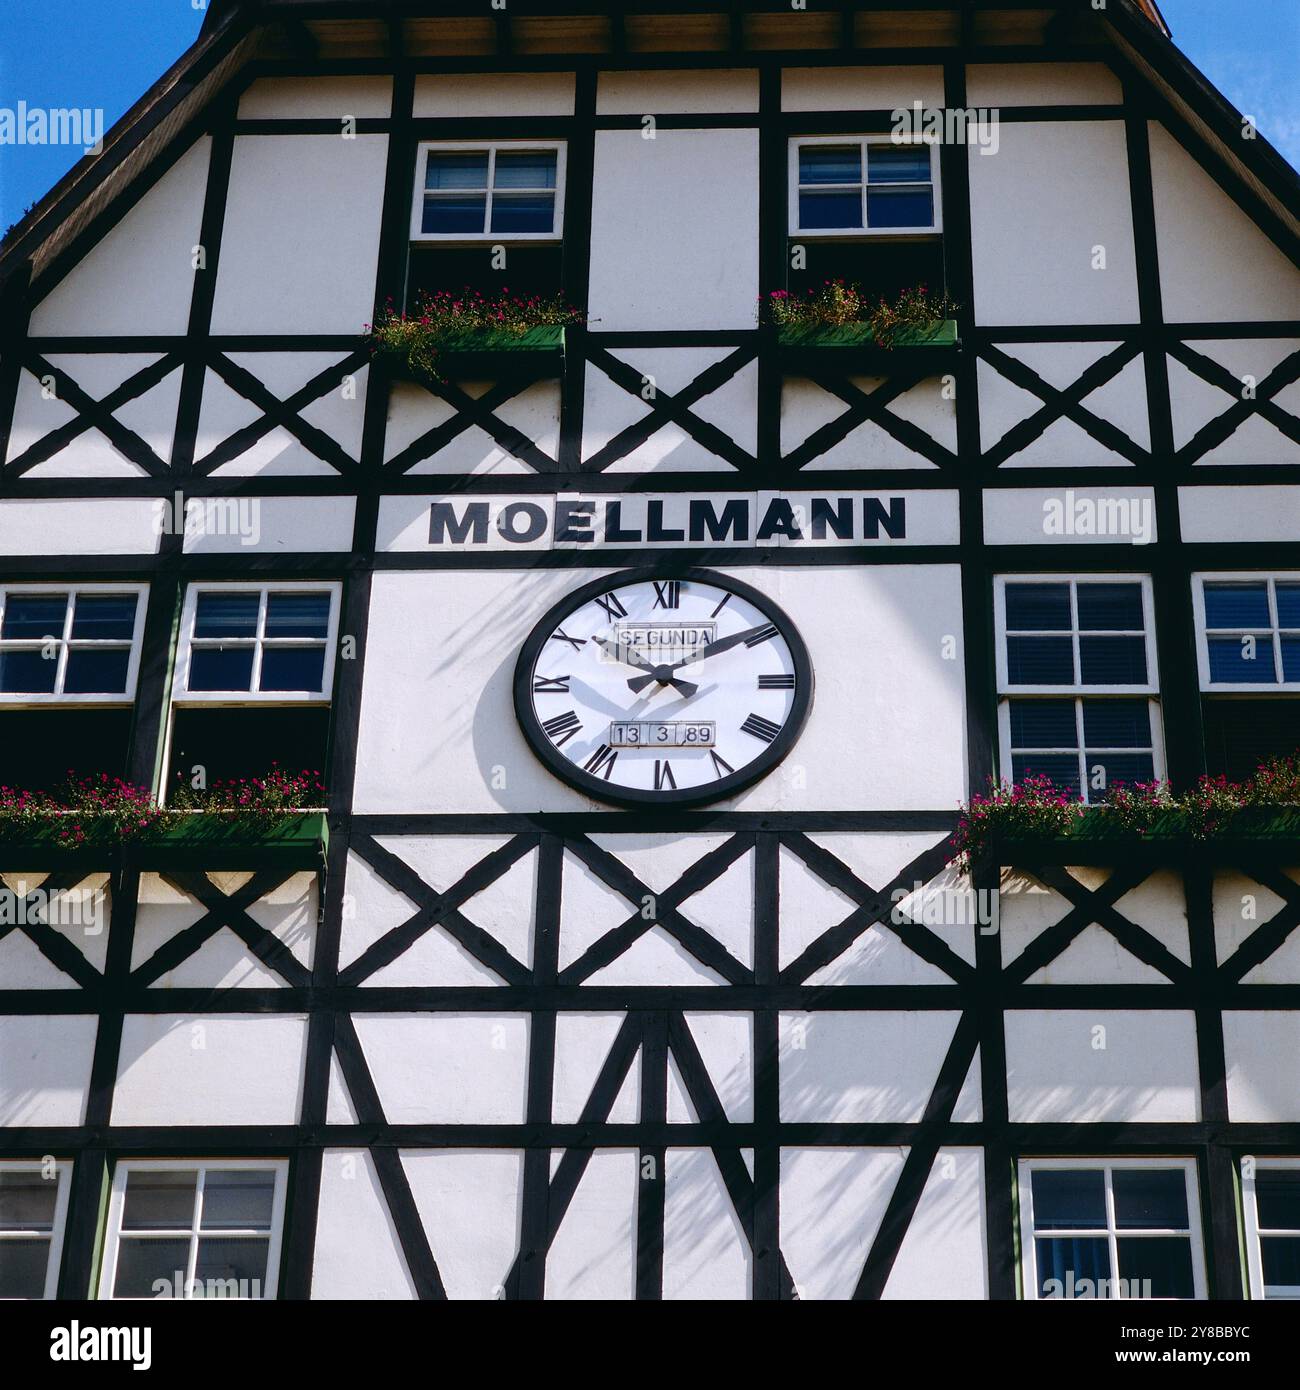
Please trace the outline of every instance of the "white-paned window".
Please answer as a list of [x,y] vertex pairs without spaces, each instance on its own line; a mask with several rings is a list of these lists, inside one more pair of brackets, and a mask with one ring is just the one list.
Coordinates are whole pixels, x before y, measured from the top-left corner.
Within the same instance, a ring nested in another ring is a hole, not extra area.
[[897,142],[888,135],[802,138],[790,141],[789,168],[790,233],[802,236],[888,236],[938,232],[941,227],[937,146],[924,142]]
[[100,1298],[131,1299],[163,1297],[269,1299],[276,1296],[287,1170],[286,1161],[213,1159],[203,1161],[147,1160],[118,1163],[111,1193],[100,1286]]
[[1243,1161],[1242,1189],[1251,1298],[1300,1300],[1300,1158],[1251,1158]]
[[1150,579],[1146,576],[1048,576],[999,577],[995,582],[1000,738],[1003,776],[1018,781],[1032,775],[1048,776],[1057,787],[1098,802],[1112,785],[1151,782],[1164,775]]
[[51,1299],[55,1297],[68,1200],[68,1182],[71,1165],[63,1162],[50,1164],[40,1161],[0,1161],[0,1299]]
[[1199,668],[1201,689],[1206,692],[1255,693],[1277,690],[1300,691],[1300,574],[1268,575],[1256,574],[1196,575],[1194,585],[1199,642]]
[[128,704],[134,698],[145,609],[145,586],[136,584],[16,584],[0,587],[0,704],[74,703],[79,704]]
[[337,583],[269,584],[221,583],[189,586],[182,617],[182,634],[174,696],[178,702],[210,701],[239,704],[254,702],[328,702],[332,686],[340,588]]
[[453,242],[500,241],[557,241],[561,238],[565,161],[565,144],[554,142],[440,142],[419,145],[411,231],[412,240]]
[[1074,1298],[1197,1299],[1206,1297],[1205,1267],[1194,1160],[1175,1158],[1054,1158],[1021,1160],[1018,1169],[1018,1190],[1023,1249],[1023,1292],[1026,1299]]

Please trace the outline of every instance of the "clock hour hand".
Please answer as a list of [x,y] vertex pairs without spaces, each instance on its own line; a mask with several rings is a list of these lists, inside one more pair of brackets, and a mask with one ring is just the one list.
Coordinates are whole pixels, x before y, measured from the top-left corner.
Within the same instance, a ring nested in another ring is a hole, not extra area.
[[[671,664],[659,669],[665,672],[670,672],[695,663],[730,649],[773,628],[771,623],[763,623],[708,644],[689,658]],[[640,677],[629,680],[629,687],[638,692],[651,682],[652,677]]]
[[638,692],[653,683],[670,684],[684,697],[695,695],[699,685],[671,676],[673,667],[655,665],[628,655],[618,644],[602,637],[593,637],[593,641],[622,664],[647,672],[646,676],[630,679],[628,684],[633,691]]

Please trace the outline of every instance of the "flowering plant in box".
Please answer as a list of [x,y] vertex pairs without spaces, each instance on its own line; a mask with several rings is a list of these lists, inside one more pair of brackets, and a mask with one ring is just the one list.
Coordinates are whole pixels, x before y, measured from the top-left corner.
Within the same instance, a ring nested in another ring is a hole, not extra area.
[[584,321],[584,312],[567,304],[561,294],[551,297],[512,295],[505,287],[498,296],[488,296],[467,287],[460,291],[438,291],[421,295],[413,312],[399,312],[390,299],[383,315],[367,330],[375,353],[400,360],[410,369],[436,376],[438,355],[475,337],[521,337],[533,328],[579,324]]
[[319,771],[311,770],[289,772],[272,763],[269,772],[257,777],[217,780],[209,788],[195,789],[180,780],[168,798],[168,810],[180,814],[198,811],[220,815],[223,823],[233,827],[266,827],[302,810],[324,805],[326,788]]
[[782,329],[811,331],[820,328],[841,328],[860,325],[869,327],[874,344],[887,349],[892,348],[902,336],[931,332],[956,313],[958,306],[946,295],[931,293],[925,283],[908,289],[892,300],[866,292],[861,285],[837,278],[799,295],[780,290],[770,292],[761,306],[768,319]]
[[164,815],[147,788],[134,785],[104,773],[80,778],[69,770],[67,783],[51,792],[37,792],[5,786],[0,788],[0,831],[12,837],[51,835],[61,845],[77,845],[125,840],[140,836],[158,824]]

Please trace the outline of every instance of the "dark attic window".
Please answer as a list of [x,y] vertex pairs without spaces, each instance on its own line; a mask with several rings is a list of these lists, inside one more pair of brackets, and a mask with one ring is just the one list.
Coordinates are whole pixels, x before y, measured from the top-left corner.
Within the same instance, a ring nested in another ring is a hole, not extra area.
[[563,142],[435,142],[419,146],[405,308],[414,312],[424,297],[442,292],[551,298],[559,294],[563,285],[562,226],[565,155]]
[[898,144],[885,135],[796,139],[790,143],[787,289],[796,295],[837,279],[860,285],[871,296],[895,300],[904,290],[924,285],[933,293],[942,293],[945,285],[937,148],[932,144]]

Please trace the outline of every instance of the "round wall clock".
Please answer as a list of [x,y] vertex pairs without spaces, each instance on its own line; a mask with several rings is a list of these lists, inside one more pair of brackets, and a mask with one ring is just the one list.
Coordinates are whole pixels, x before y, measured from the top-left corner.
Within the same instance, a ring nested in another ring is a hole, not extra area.
[[521,649],[514,680],[515,711],[529,746],[550,771],[586,795],[617,804],[682,806],[724,799],[771,771],[790,751],[807,717],[813,693],[813,674],[806,647],[791,620],[771,600],[746,584],[706,569],[687,569],[666,576],[659,570],[628,571],[586,584],[565,597],[542,618]]

